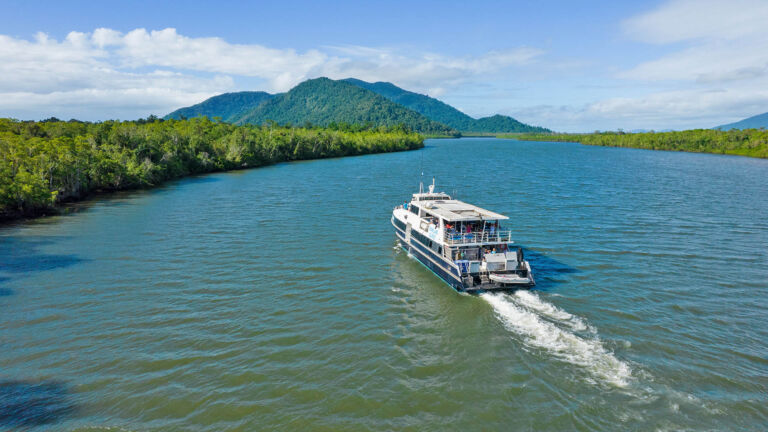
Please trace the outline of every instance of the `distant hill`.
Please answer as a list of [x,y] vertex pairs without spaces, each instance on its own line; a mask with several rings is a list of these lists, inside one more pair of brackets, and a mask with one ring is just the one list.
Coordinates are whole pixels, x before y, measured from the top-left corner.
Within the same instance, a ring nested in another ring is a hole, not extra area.
[[390,100],[413,110],[431,119],[448,125],[458,130],[465,131],[470,130],[476,120],[451,106],[431,97],[408,91],[387,82],[381,82],[371,83],[352,78],[342,80],[372,91]]
[[435,121],[445,124],[463,132],[502,133],[527,133],[531,132],[546,133],[551,131],[545,128],[532,126],[520,122],[511,117],[499,115],[477,119],[473,118],[453,107],[432,97],[408,91],[387,82],[381,82],[371,83],[353,78],[343,80],[372,91],[390,100],[413,110]]
[[260,91],[244,91],[242,92],[226,93],[212,97],[198,104],[176,110],[165,116],[164,119],[176,119],[202,117],[204,116],[209,118],[220,117],[225,121],[230,122],[244,113],[244,111],[251,109],[274,96],[270,94]]
[[163,117],[178,119],[205,116],[211,118],[220,117],[225,121],[241,124],[248,123],[263,123],[269,120],[282,124],[288,123],[302,125],[308,122],[322,126],[334,123],[389,125],[405,124],[414,131],[431,134],[457,135],[459,131],[467,133],[549,133],[549,129],[527,125],[509,116],[498,115],[477,119],[471,117],[451,106],[428,96],[408,91],[387,82],[371,83],[352,78],[337,81],[326,78],[318,78],[301,83],[286,93],[274,95],[264,92],[245,92],[227,93],[210,98],[198,104],[177,110]]
[[456,134],[457,131],[446,125],[432,120],[417,112],[394,102],[372,91],[345,81],[336,81],[326,78],[318,78],[303,82],[286,93],[276,95],[233,120],[239,124],[258,124],[271,120],[281,124],[289,123],[299,125],[306,123],[323,126],[333,123],[363,124],[368,123],[391,126],[403,124],[416,131],[437,134]]
[[550,130],[545,128],[532,126],[522,123],[511,117],[497,114],[493,116],[481,118],[476,120],[476,129],[468,131],[475,132],[509,132],[513,133],[526,132],[535,132],[546,133],[551,132]]
[[758,129],[762,127],[768,128],[768,112],[750,117],[737,122],[719,126],[713,129],[725,130],[736,129]]

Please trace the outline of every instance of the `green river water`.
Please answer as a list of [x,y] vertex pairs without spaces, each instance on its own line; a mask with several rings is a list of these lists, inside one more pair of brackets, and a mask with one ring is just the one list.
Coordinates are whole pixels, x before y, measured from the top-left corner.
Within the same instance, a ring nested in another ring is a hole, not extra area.
[[[427,141],[425,150],[283,164],[263,168],[184,179],[153,189],[91,199],[71,214],[0,227],[0,430],[162,431],[295,430],[300,431],[471,430],[767,430],[768,411],[768,160],[478,138]],[[438,190],[506,215],[536,273],[536,290],[477,296],[459,295],[399,248],[390,221],[391,210],[417,190],[420,170],[437,178]]]

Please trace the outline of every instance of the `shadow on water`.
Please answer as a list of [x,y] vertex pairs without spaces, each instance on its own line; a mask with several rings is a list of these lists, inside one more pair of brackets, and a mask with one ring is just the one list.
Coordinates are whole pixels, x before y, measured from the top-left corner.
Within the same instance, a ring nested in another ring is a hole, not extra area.
[[39,251],[42,247],[53,244],[55,238],[45,237],[0,237],[0,272],[15,274],[26,274],[41,271],[51,270],[70,266],[85,261],[73,254],[49,254]]
[[74,415],[76,411],[76,407],[70,399],[67,386],[59,382],[53,381],[48,381],[36,383],[30,382],[13,380],[15,381],[0,381],[0,427],[23,428],[52,424]]
[[566,281],[565,275],[578,273],[582,272],[580,270],[549,256],[521,245],[515,245],[521,247],[523,251],[525,259],[529,261],[535,278],[536,284],[533,289],[539,291],[550,291]]
[[[222,179],[213,176],[214,172],[169,180],[154,187],[140,188],[111,191],[112,190],[100,191],[94,191],[83,197],[75,200],[62,202],[53,215],[63,217],[70,217],[88,211],[93,207],[97,205],[103,207],[117,207],[131,205],[131,200],[137,197],[148,194],[161,193],[170,189],[188,184],[201,184],[218,182]],[[30,221],[27,219],[5,222],[6,226],[21,224]]]
[[534,289],[540,291],[548,291],[553,289],[558,285],[564,282],[564,275],[578,273],[580,270],[549,256],[531,249],[521,246],[523,250],[525,258],[530,264],[536,280],[536,285]]
[[41,251],[42,247],[55,243],[55,237],[0,237],[0,274],[6,274],[0,277],[0,297],[13,295],[14,291],[1,285],[10,282],[14,278],[23,277],[37,272],[65,268],[86,261],[74,254],[49,254]]
[[10,278],[6,277],[0,277],[0,297],[3,297],[12,295],[15,293],[10,289],[2,287],[3,283],[10,280]]
[[206,174],[195,175],[174,180],[169,180],[166,184],[170,185],[175,184],[193,184],[212,183],[221,181],[221,179],[213,175],[219,173],[208,173]]

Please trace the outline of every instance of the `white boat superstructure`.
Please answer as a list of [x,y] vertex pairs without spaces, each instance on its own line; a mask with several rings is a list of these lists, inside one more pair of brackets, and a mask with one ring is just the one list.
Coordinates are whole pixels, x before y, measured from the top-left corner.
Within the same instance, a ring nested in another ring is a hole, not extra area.
[[522,249],[514,245],[511,231],[500,224],[509,217],[452,198],[444,193],[434,192],[434,180],[428,191],[413,194],[411,201],[398,206],[393,211],[391,220],[403,248],[410,253],[441,278],[459,291],[470,292],[510,289],[533,286],[535,282],[530,265],[524,258]]

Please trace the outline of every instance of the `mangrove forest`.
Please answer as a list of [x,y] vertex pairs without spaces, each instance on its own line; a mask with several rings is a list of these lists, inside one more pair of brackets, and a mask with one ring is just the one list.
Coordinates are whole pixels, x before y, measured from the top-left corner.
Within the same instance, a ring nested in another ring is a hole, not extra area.
[[724,131],[713,129],[697,129],[684,131],[664,132],[627,133],[621,132],[598,132],[587,134],[545,134],[541,133],[531,134],[500,135],[500,137],[520,140],[539,141],[577,142],[588,145],[637,148],[642,149],[693,152],[736,155],[762,158],[768,158],[768,130],[762,129],[751,129],[739,130],[735,129]]
[[92,122],[48,120],[38,122],[0,119],[0,219],[39,215],[51,212],[61,202],[81,199],[93,192],[153,187],[171,179],[202,173],[256,167],[280,162],[409,150],[423,147],[423,137],[402,126],[379,127],[336,124],[325,128],[280,126],[273,122],[263,125],[235,125],[206,118],[183,120],[162,120],[153,116],[142,120]]

